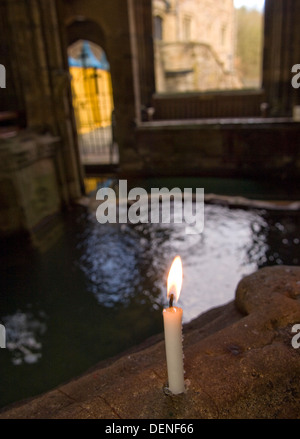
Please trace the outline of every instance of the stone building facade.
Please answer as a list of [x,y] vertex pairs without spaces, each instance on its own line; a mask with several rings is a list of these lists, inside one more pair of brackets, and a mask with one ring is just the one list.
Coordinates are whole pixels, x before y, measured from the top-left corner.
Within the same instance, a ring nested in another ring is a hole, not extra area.
[[155,50],[156,86],[158,92],[189,91],[199,91],[217,89],[232,89],[240,87],[240,83],[234,71],[235,41],[235,13],[233,0],[152,0]]

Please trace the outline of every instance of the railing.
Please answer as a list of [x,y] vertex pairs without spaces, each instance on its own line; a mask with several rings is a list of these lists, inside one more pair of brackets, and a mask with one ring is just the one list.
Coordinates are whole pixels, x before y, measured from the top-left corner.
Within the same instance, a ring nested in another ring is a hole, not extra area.
[[225,91],[200,93],[170,94],[154,94],[152,103],[154,110],[153,120],[168,120],[214,118],[234,118],[257,117],[266,116],[267,105],[265,102],[264,90],[246,90],[238,91]]
[[118,163],[118,148],[114,136],[114,120],[112,91],[109,72],[94,68],[69,67],[72,77],[72,87],[73,105],[75,114],[78,138],[81,160],[84,165],[107,164],[113,164]]

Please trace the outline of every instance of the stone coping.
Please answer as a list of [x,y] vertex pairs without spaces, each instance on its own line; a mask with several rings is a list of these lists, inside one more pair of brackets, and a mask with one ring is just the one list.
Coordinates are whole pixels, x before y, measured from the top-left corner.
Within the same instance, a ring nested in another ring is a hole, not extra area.
[[0,139],[0,172],[11,172],[28,166],[37,161],[45,158],[52,157],[55,155],[58,145],[61,139],[58,137],[53,136],[49,134],[40,135],[27,131],[17,133],[13,136],[5,139]]
[[137,130],[151,130],[162,129],[166,130],[183,129],[214,128],[249,128],[253,129],[253,127],[258,128],[265,128],[269,129],[269,127],[282,129],[282,125],[289,127],[299,127],[299,121],[294,120],[292,117],[265,117],[238,117],[234,118],[209,118],[187,119],[157,120],[142,122],[138,123]]
[[206,203],[215,204],[220,204],[225,205],[231,207],[252,208],[256,209],[288,211],[300,211],[300,200],[262,200],[250,199],[245,197],[239,196],[217,195],[219,194],[208,193],[210,194],[205,194],[204,198]]

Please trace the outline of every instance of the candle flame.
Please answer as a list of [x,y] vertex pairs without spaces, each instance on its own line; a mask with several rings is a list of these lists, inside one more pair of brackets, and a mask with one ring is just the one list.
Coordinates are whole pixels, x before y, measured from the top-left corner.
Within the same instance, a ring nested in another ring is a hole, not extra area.
[[177,303],[178,300],[180,295],[182,284],[183,277],[183,273],[182,264],[180,256],[176,256],[174,259],[169,272],[167,283],[167,298],[169,299],[170,294],[174,294],[174,298]]

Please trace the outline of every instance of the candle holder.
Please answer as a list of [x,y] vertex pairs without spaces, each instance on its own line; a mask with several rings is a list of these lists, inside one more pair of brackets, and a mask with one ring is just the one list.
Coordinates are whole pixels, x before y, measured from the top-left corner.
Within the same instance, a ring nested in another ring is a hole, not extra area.
[[164,384],[162,389],[164,394],[167,396],[172,397],[176,397],[181,395],[186,394],[189,388],[191,383],[189,379],[185,379],[184,382],[184,386],[185,388],[183,392],[179,394],[175,394],[170,390],[168,386],[168,382],[167,382]]

